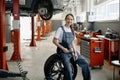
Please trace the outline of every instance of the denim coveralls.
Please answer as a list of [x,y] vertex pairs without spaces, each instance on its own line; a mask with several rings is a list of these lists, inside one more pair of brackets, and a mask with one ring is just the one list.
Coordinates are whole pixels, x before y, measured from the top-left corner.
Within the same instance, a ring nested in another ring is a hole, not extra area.
[[[73,80],[72,76],[73,74],[72,75],[72,70],[70,62],[70,58],[72,58],[72,53],[60,53],[61,58],[62,56],[63,64],[65,68],[64,80]],[[78,56],[78,59],[74,62],[79,65],[82,69],[83,80],[91,80],[91,76],[89,66],[87,62],[83,56],[79,54],[81,53],[77,52]],[[62,26],[63,34],[62,42],[66,41],[68,45],[69,49],[71,49],[71,44],[74,39],[74,37],[72,33],[73,32],[65,32],[65,30],[63,28]]]

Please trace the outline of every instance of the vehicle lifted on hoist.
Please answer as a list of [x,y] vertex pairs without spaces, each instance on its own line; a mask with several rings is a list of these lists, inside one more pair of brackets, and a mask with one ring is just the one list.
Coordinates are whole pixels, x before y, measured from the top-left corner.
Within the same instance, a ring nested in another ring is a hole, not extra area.
[[[20,15],[21,16],[30,16],[32,14],[38,14],[38,12],[43,20],[47,20],[51,19],[53,15],[60,12],[61,10],[62,12],[64,7],[63,6],[62,0],[19,0]],[[23,80],[30,80],[25,76],[27,75],[27,71],[21,71],[20,73],[10,72],[6,70],[0,69],[0,78],[13,77],[22,77]],[[10,14],[12,13],[13,5],[13,0],[5,0],[6,8],[6,13],[10,13]],[[21,66],[19,63],[18,64]]]
[[[64,7],[63,4],[63,0],[19,0],[20,14],[22,16],[29,16],[31,14],[35,14],[39,13],[41,17],[43,20],[47,20],[51,19],[53,15],[62,11],[63,11]],[[12,11],[13,0],[5,0],[6,4],[6,10],[9,14],[10,11]]]

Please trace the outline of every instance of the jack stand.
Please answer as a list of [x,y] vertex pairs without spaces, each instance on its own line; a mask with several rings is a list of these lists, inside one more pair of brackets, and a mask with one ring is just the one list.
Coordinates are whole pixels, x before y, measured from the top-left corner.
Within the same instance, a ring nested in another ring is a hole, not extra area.
[[20,72],[22,73],[9,72],[10,71],[0,69],[0,78],[15,77],[22,77],[23,80],[30,80],[26,78],[26,76],[28,72],[26,71]]

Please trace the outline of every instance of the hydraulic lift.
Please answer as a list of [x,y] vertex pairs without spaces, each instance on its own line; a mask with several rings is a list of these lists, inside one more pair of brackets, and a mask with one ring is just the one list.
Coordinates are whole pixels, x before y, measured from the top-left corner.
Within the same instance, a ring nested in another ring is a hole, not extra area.
[[23,77],[24,79],[22,80],[28,80],[26,78],[26,74],[29,72],[25,71],[21,72],[23,73],[19,73],[11,72],[6,70],[0,69],[0,78],[13,77]]
[[[5,22],[5,0],[0,0],[0,78],[13,77],[22,77],[23,80],[30,80],[26,78],[26,74],[29,73],[27,71],[23,71],[20,63],[18,63],[18,67],[20,71],[20,73],[17,73],[8,71],[8,69],[6,59],[6,53],[5,53],[8,49],[8,47],[6,45],[5,30],[6,32],[5,27],[6,27]],[[18,1],[19,0],[15,0],[13,1],[17,1],[16,4],[18,2]],[[17,61],[18,59],[18,55],[16,55],[17,57]]]

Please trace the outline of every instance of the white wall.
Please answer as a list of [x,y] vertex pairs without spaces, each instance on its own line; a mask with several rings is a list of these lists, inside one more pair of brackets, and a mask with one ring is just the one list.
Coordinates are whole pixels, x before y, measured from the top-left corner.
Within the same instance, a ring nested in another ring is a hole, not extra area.
[[31,17],[20,17],[20,35],[21,41],[24,40],[31,39]]

